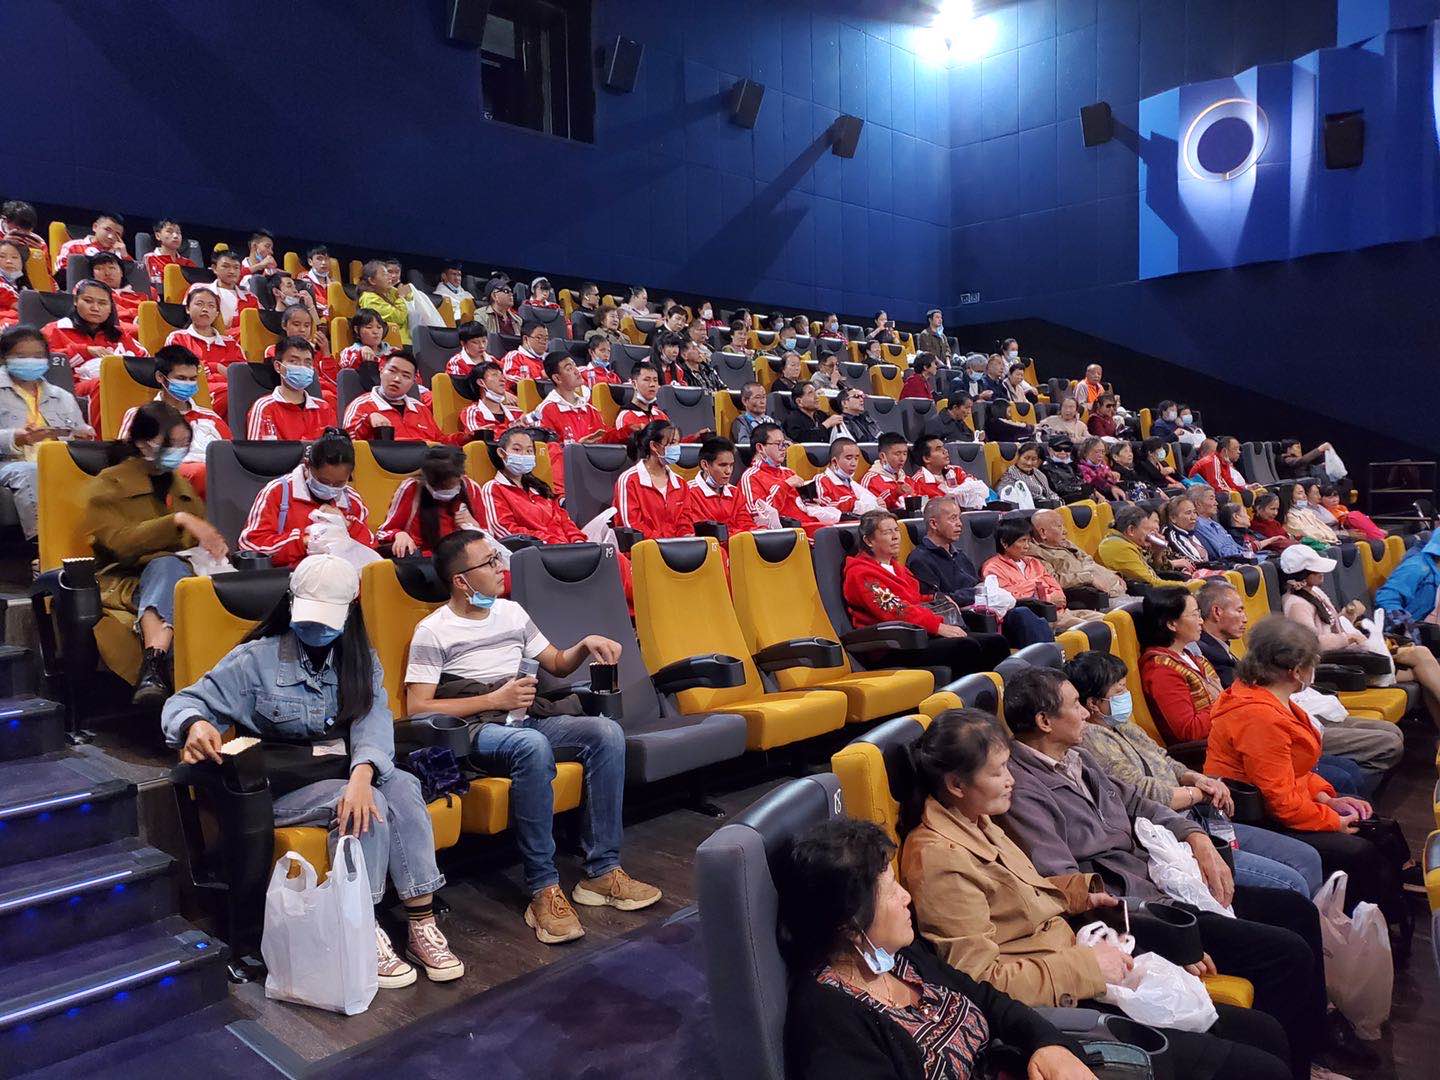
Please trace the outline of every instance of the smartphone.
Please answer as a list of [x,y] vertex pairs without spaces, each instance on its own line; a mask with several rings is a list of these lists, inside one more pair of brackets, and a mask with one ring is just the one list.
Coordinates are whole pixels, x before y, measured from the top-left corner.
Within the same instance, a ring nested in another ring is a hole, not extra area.
[[[537,677],[539,670],[539,666],[536,660],[528,658],[522,658],[518,666],[516,678]],[[506,725],[513,725],[523,722],[528,712],[525,708],[518,708],[510,711],[506,716]]]

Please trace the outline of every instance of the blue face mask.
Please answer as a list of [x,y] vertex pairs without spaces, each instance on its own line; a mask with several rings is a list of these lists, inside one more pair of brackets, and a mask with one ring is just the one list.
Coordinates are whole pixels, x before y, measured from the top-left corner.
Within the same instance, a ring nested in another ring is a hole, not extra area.
[[857,950],[868,969],[875,975],[887,974],[895,968],[895,958],[889,951],[874,945],[862,930],[861,935],[864,942],[864,949],[857,946]]
[[1186,414],[1180,414],[1179,419],[1180,423],[1184,425],[1190,425],[1193,419],[1192,414]]
[[168,447],[159,451],[154,460],[161,470],[168,472],[173,472],[183,464],[188,453],[188,447]]
[[476,592],[469,594],[468,601],[471,606],[479,610],[487,610],[493,607],[496,597]]
[[789,350],[793,349],[796,343],[796,339],[792,338],[782,339],[782,345],[784,349]]
[[320,623],[312,622],[292,622],[291,628],[298,640],[307,647],[318,648],[330,645],[341,636],[343,630]]
[[29,382],[44,379],[50,365],[48,358],[36,358],[11,358],[6,361],[6,367],[9,374],[13,379]]
[[320,502],[331,502],[339,498],[344,490],[343,486],[323,484],[312,476],[307,476],[306,481],[309,492]]
[[536,464],[536,459],[534,454],[509,453],[505,459],[505,467],[506,471],[516,476],[523,476],[532,472]]
[[1131,692],[1127,690],[1114,696],[1109,699],[1109,714],[1105,718],[1108,723],[1118,726],[1130,720],[1133,713],[1133,700]]
[[283,380],[288,387],[295,390],[303,391],[310,386],[314,378],[314,368],[304,365],[285,364],[283,374]]
[[1297,499],[1292,502],[1292,509],[1302,510],[1307,509],[1309,505],[1308,501],[1303,499]]
[[166,384],[166,390],[173,397],[183,402],[189,402],[198,391],[199,385],[197,380],[188,380],[170,379]]
[[664,447],[663,456],[665,463],[672,466],[679,463],[681,456],[681,445],[677,443]]

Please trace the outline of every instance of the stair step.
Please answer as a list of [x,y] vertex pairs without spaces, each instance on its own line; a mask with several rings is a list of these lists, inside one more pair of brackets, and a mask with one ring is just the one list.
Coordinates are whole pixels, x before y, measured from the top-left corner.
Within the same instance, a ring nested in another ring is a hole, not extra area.
[[126,838],[89,849],[57,855],[0,868],[0,956],[9,961],[29,958],[159,919],[175,911],[174,861],[169,855],[145,845],[136,838]]
[[63,705],[33,696],[12,698],[0,696],[0,762],[36,757],[61,751],[66,747],[65,718]]
[[35,684],[34,658],[28,648],[10,645],[0,645],[0,697],[9,697],[29,694],[34,692]]
[[92,847],[137,833],[137,813],[133,785],[108,773],[101,764],[68,754],[57,754],[15,762],[0,762],[0,867]]
[[180,915],[171,917],[4,967],[0,981],[0,1074],[13,1075],[71,1057],[219,1001],[227,995],[226,945],[189,925]]

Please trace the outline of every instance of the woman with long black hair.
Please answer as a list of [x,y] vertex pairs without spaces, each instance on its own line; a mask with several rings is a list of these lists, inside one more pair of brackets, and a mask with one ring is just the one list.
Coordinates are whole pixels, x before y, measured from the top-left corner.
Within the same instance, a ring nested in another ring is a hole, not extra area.
[[383,550],[388,548],[394,557],[401,558],[417,553],[430,556],[441,538],[461,529],[478,529],[483,516],[481,486],[465,474],[464,452],[453,446],[431,446],[421,458],[420,476],[406,479],[396,491],[386,517],[377,534],[378,546]]

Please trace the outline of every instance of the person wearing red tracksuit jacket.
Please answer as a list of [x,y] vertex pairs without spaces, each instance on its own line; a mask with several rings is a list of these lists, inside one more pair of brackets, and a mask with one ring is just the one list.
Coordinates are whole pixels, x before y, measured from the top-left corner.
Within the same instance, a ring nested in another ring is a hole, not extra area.
[[488,433],[491,441],[496,441],[503,433],[524,420],[524,413],[516,406],[514,396],[505,390],[505,379],[498,364],[487,360],[467,381],[477,393],[477,400],[462,411],[459,423],[460,431],[471,437],[480,437]]
[[582,378],[573,358],[567,354],[549,354],[545,360],[545,374],[553,383],[554,388],[541,404],[535,414],[540,426],[554,433],[558,437],[547,444],[553,485],[557,497],[564,497],[564,445],[570,443],[590,444],[616,441],[617,435],[605,422],[601,414],[587,399]]
[[51,353],[64,356],[71,365],[75,397],[88,397],[90,426],[98,431],[100,427],[100,375],[101,357],[108,355],[147,356],[147,352],[119,325],[113,297],[108,287],[94,280],[78,284],[74,294],[74,315],[48,324],[41,328]]
[[390,353],[380,371],[380,383],[375,389],[351,402],[345,413],[344,426],[354,440],[368,440],[374,439],[376,430],[389,428],[395,441],[416,441],[443,442],[459,445],[470,438],[466,433],[448,434],[441,431],[430,408],[421,401],[408,396],[411,388],[415,386],[418,368],[413,355],[402,349]]
[[132,288],[126,276],[126,268],[118,256],[110,253],[99,253],[92,258],[89,277],[100,282],[110,288],[116,308],[118,322],[123,331],[134,335],[137,331],[138,308],[141,302],[154,299],[148,287],[143,291]]
[[496,476],[482,486],[483,525],[496,538],[502,540],[511,536],[532,536],[548,544],[583,543],[587,538],[561,507],[548,486],[534,474],[535,460],[533,439],[525,431],[509,431],[501,436],[489,449],[491,460],[496,464]]
[[216,290],[206,285],[194,285],[187,292],[184,304],[190,324],[187,328],[171,331],[164,344],[183,346],[195,354],[204,366],[207,383],[215,410],[225,416],[228,408],[228,368],[231,363],[241,362],[247,359],[236,340],[220,332],[215,326],[221,311],[220,297]]
[[456,331],[460,349],[446,361],[445,371],[455,382],[466,377],[477,367],[491,360],[486,350],[488,332],[483,325],[473,320],[460,325]]
[[652,422],[637,430],[630,438],[631,455],[637,463],[620,474],[616,481],[614,501],[616,525],[638,530],[646,539],[674,538],[693,535],[693,530],[686,520],[688,485],[671,467],[679,460],[680,440],[678,430],[666,420]]
[[520,346],[503,356],[501,363],[509,388],[513,390],[518,382],[524,379],[540,380],[544,378],[544,359],[548,345],[548,329],[543,323],[531,322],[523,326]]
[[481,528],[480,521],[484,516],[481,485],[465,475],[464,453],[455,446],[432,446],[425,451],[420,466],[420,476],[406,479],[397,490],[377,535],[378,547],[399,559],[417,553],[430,557],[441,539],[455,531]]
[[187,257],[180,254],[184,241],[183,233],[178,223],[169,219],[162,219],[155,222],[152,235],[157,246],[143,257],[142,264],[153,287],[158,290],[162,287],[165,266],[173,264],[192,269],[197,265]]
[[840,437],[829,444],[830,463],[816,480],[818,501],[849,515],[858,515],[880,507],[878,499],[861,483],[853,479],[862,457],[858,444],[847,437]]
[[589,362],[580,371],[584,385],[591,390],[598,384],[619,385],[624,381],[611,365],[611,341],[604,330],[591,330],[586,337]]
[[878,439],[878,459],[873,467],[864,475],[863,485],[885,508],[894,511],[903,510],[905,498],[914,497],[917,493],[904,471],[909,452],[909,445],[902,434],[887,432]]
[[740,488],[748,510],[760,528],[784,527],[784,519],[799,522],[810,534],[827,524],[811,514],[797,494],[797,489],[808,483],[783,464],[786,455],[787,441],[779,425],[767,422],[757,426],[751,434],[755,455],[750,467],[741,477]]
[[54,267],[57,278],[63,273],[70,257],[77,255],[92,257],[103,252],[110,252],[122,259],[129,260],[129,255],[124,243],[124,223],[120,215],[111,213],[99,213],[93,221],[91,234],[85,237],[68,240],[57,250]]
[[318,315],[323,320],[328,321],[330,314],[328,299],[328,287],[331,281],[329,251],[324,245],[314,245],[306,250],[307,269],[298,276],[297,283],[309,289],[312,295]]
[[226,335],[237,340],[239,333],[240,313],[247,308],[259,309],[258,298],[240,289],[242,266],[239,256],[229,250],[215,253],[211,268],[216,280],[205,284],[205,288],[215,291],[220,299],[220,309]]
[[310,554],[331,551],[335,529],[326,529],[323,536],[311,527],[326,524],[342,526],[352,541],[374,549],[376,540],[368,524],[368,510],[349,482],[354,473],[354,445],[343,432],[333,428],[307,447],[303,462],[289,473],[268,483],[256,498],[238,541],[240,549],[267,554],[275,567],[293,567]]
[[739,487],[731,483],[735,465],[735,446],[724,437],[712,437],[701,444],[699,472],[688,484],[685,521],[691,530],[700,522],[712,522],[725,526],[729,534],[754,531],[757,527]]
[[251,407],[247,421],[246,438],[254,440],[311,441],[336,422],[334,407],[321,397],[306,393],[315,381],[314,347],[302,338],[286,338],[279,343],[272,365],[279,377],[279,385],[272,393],[257,400]]

